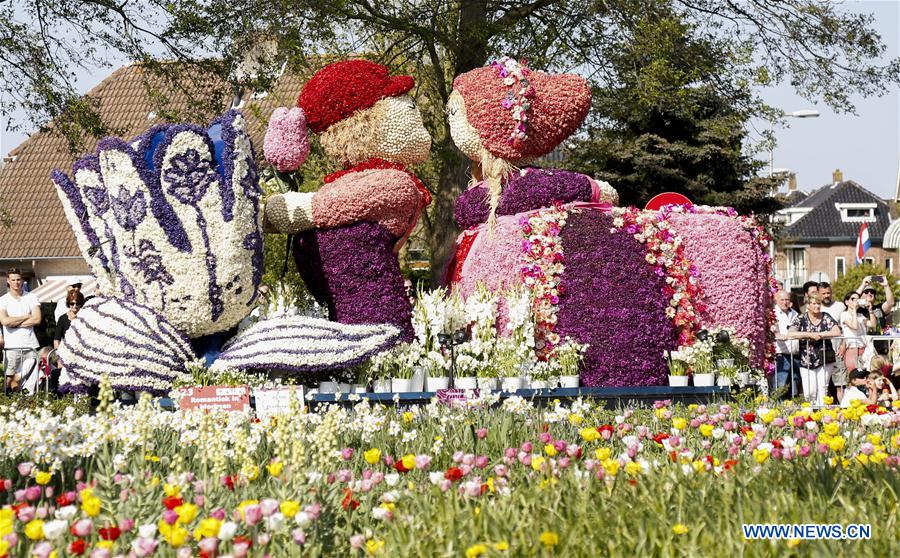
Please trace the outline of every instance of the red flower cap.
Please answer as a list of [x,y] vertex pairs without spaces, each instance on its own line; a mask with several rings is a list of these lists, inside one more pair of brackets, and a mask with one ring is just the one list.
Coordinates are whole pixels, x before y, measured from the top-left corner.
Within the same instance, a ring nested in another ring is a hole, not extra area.
[[350,60],[334,63],[326,66],[314,74],[304,87],[298,99],[298,105],[306,115],[308,128],[317,133],[321,133],[334,124],[349,117],[357,111],[369,108],[383,98],[403,95],[414,87],[414,79],[409,76],[390,76],[388,69],[384,66],[368,60]]

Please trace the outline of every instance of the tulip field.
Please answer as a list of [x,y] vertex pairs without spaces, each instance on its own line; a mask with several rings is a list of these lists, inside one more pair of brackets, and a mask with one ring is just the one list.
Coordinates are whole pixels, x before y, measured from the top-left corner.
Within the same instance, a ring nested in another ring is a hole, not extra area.
[[[890,556],[900,550],[900,408],[861,407],[815,409],[760,401],[683,406],[660,400],[652,408],[604,410],[587,400],[538,408],[525,399],[484,396],[454,408],[438,403],[408,408],[357,401],[348,406],[322,405],[310,411],[294,401],[291,412],[260,420],[251,414],[166,411],[146,395],[135,407],[121,407],[105,395],[94,414],[0,407],[0,557],[51,557],[436,556]],[[747,540],[741,526],[750,523],[871,525],[871,537],[864,540]]]

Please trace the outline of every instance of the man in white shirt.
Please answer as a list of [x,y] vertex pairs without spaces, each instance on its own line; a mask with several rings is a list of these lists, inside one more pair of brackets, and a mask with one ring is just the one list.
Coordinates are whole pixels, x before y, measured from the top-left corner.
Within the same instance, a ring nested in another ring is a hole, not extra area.
[[[821,311],[829,314],[836,323],[841,324],[841,315],[846,309],[845,305],[841,302],[833,299],[832,288],[829,282],[820,282],[818,285],[818,293],[821,300]],[[846,368],[843,358],[836,358],[835,364],[832,374],[832,383],[836,386],[839,401],[842,394],[844,386],[847,385],[849,372]],[[839,338],[830,340],[835,354],[839,353],[840,346],[843,340]]]
[[36,390],[38,373],[36,363],[39,344],[33,328],[42,322],[40,305],[35,295],[23,293],[23,278],[20,270],[13,268],[7,271],[8,292],[0,298],[0,317],[5,345],[4,355],[5,373],[5,380],[8,389],[17,389],[21,383],[26,391],[33,394]]
[[792,393],[796,393],[796,387],[800,385],[798,381],[794,382],[794,376],[799,374],[799,341],[786,339],[786,335],[791,324],[798,315],[796,311],[792,309],[790,295],[787,291],[779,290],[775,295],[775,313],[778,330],[775,335],[776,341],[776,371],[769,379],[769,390],[770,394],[784,387],[790,379],[793,386],[792,390],[788,390],[783,396],[788,399]]

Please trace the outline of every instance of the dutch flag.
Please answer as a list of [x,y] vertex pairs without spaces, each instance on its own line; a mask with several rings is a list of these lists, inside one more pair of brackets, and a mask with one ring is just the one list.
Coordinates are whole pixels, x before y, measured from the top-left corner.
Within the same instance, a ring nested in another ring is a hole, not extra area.
[[865,253],[871,248],[871,244],[868,231],[868,223],[862,223],[859,232],[856,247],[856,264],[858,265],[862,263]]

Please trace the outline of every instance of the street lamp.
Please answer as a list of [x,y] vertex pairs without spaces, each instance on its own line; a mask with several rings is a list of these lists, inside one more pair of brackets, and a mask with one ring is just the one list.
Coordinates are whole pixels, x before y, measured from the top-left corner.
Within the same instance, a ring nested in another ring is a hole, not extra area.
[[[817,110],[811,109],[802,109],[790,112],[782,111],[781,115],[784,117],[788,117],[801,119],[810,118],[817,118],[821,115]],[[775,175],[774,160],[774,144],[770,150],[770,178]]]

